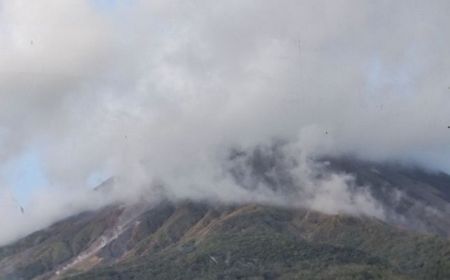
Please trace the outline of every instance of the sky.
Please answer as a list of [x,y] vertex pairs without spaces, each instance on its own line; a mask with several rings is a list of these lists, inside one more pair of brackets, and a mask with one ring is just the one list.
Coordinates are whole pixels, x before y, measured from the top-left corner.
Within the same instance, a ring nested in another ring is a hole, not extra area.
[[[42,166],[41,160],[39,157],[39,150],[30,146],[27,150],[23,151],[22,154],[18,155],[10,162],[8,167],[3,172],[3,177],[6,178],[6,184],[12,187],[14,199],[16,199],[19,205],[26,205],[31,194],[41,188],[45,189],[49,184]],[[128,1],[106,0],[92,0],[91,3],[98,13],[113,13],[117,6],[123,5]],[[87,185],[92,188],[107,180],[110,175],[106,175],[100,170],[95,170],[86,180]]]
[[[308,159],[325,155],[336,156],[349,155],[372,161],[395,161],[450,173],[450,52],[447,31],[450,22],[448,1],[364,1],[342,0],[333,1],[253,0],[228,1],[54,0],[0,0],[0,192],[3,196],[3,212],[10,213],[10,218],[0,216],[0,225],[15,225],[9,235],[0,237],[0,242],[41,227],[73,212],[104,205],[90,192],[94,186],[112,176],[121,178],[116,197],[142,196],[142,191],[151,186],[148,196],[157,196],[161,185],[174,199],[192,198],[234,201],[244,198],[268,199],[265,190],[250,194],[235,184],[226,171],[230,150],[249,151],[281,140],[287,143],[285,152],[302,164],[291,170],[315,199],[304,203],[319,210],[328,205],[335,205],[328,212],[357,212],[366,207],[377,217],[381,215],[367,194],[359,193],[359,201],[347,201],[350,179],[346,177],[329,178],[324,182],[303,181],[313,172]],[[19,216],[17,203],[33,210],[33,215]],[[13,224],[20,216],[24,222]],[[333,200],[345,202],[329,204]]]
[[15,197],[22,206],[26,204],[30,194],[36,191],[39,191],[39,188],[45,188],[48,184],[39,157],[33,150],[30,151],[25,151],[23,155],[20,156],[12,162],[2,175],[6,178],[6,183],[11,186],[13,186],[13,191]]

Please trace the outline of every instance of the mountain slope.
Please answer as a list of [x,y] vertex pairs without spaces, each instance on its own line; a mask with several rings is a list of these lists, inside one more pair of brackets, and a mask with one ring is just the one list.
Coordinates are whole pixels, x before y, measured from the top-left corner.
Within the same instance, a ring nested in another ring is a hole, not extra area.
[[[383,207],[386,213],[386,221],[365,217],[355,217],[343,215],[328,215],[305,209],[296,209],[254,204],[228,205],[213,203],[186,201],[177,203],[166,201],[156,204],[138,203],[134,205],[112,205],[96,211],[82,213],[59,222],[48,228],[34,233],[8,246],[0,248],[0,279],[67,279],[78,280],[101,279],[450,279],[450,242],[446,238],[449,233],[448,211],[450,179],[448,175],[428,173],[420,170],[344,159],[329,159],[324,161],[326,172],[353,174],[357,187],[366,187]],[[276,160],[262,160],[269,164],[262,165],[255,161],[257,168],[253,176],[268,180],[263,175],[277,165]],[[290,188],[289,178],[285,178],[284,185]],[[280,172],[280,176],[288,177],[288,173]]]
[[385,212],[385,218],[388,223],[399,225],[419,232],[436,234],[445,237],[450,236],[450,193],[450,175],[440,172],[434,172],[428,171],[415,167],[407,167],[396,164],[382,164],[357,160],[349,158],[341,158],[327,160],[327,172],[333,172],[351,174],[355,179],[357,186],[366,186],[369,190],[371,194],[382,206]]
[[[179,204],[163,203],[142,212],[120,226],[119,221],[128,210],[120,206],[107,208],[94,213],[85,213],[56,224],[48,230],[36,233],[17,243],[1,250],[0,271],[4,274],[3,279],[49,279],[54,278],[79,279],[251,279],[293,279],[305,277],[311,279],[445,279],[450,278],[450,242],[441,238],[416,234],[399,229],[374,219],[342,216],[331,216],[300,209],[294,210],[259,205],[227,206],[213,206],[201,203],[184,202]],[[115,221],[106,229],[101,221]],[[15,262],[15,271],[6,271],[10,265]],[[111,235],[111,228],[121,231]],[[66,230],[75,231],[69,235]]]

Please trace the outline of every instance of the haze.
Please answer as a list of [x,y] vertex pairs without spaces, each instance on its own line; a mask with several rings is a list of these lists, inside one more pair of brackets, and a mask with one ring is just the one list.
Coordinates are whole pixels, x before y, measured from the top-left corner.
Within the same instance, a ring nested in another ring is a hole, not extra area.
[[[372,161],[392,161],[423,166],[428,169],[450,171],[450,75],[450,38],[448,34],[450,1],[252,1],[148,1],[42,0],[36,1],[0,0],[0,192],[2,196],[0,226],[8,229],[0,235],[0,243],[10,241],[70,214],[104,205],[110,200],[93,193],[88,180],[113,176],[121,179],[114,199],[127,199],[145,193],[150,200],[160,195],[160,185],[175,199],[214,199],[228,202],[259,201],[283,204],[264,188],[250,192],[235,184],[228,174],[223,173],[231,149],[249,150],[283,140],[290,155],[301,163],[292,171],[314,198],[301,205],[326,212],[359,213],[383,217],[376,204],[364,191],[356,195],[359,199],[349,201],[348,185],[353,183],[350,177],[338,176],[314,183],[309,176],[316,170],[308,161],[313,157],[350,155]],[[31,154],[37,160],[35,166],[45,179],[20,186],[7,175],[20,169],[16,161]],[[26,212],[21,214],[13,197],[20,193]]]

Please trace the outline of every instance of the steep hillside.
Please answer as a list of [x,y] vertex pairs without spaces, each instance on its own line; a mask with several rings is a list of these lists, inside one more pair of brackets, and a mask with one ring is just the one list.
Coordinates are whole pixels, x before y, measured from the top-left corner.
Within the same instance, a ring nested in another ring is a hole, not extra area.
[[326,171],[350,174],[354,176],[357,186],[367,187],[370,191],[371,195],[382,205],[386,214],[385,218],[388,223],[399,225],[419,232],[436,234],[445,237],[450,236],[450,193],[450,176],[446,173],[426,171],[416,167],[407,167],[396,164],[383,164],[361,161],[349,158],[342,158],[325,160],[327,166]]
[[213,206],[202,203],[185,202],[176,205],[166,202],[145,210],[135,208],[131,211],[123,207],[109,207],[94,213],[85,213],[59,223],[44,231],[38,232],[16,243],[1,250],[0,271],[5,279],[97,279],[297,279],[301,278],[312,279],[448,279],[450,275],[450,242],[441,238],[416,234],[399,229],[374,219],[327,215],[300,209],[295,210],[257,205],[228,206]]
[[[323,172],[350,174],[355,178],[354,188],[366,188],[384,209],[386,216],[384,221],[364,216],[328,215],[300,208],[279,207],[256,204],[225,205],[220,203],[184,201],[174,202],[164,201],[157,204],[139,203],[132,205],[112,205],[96,211],[82,213],[59,222],[48,228],[34,233],[8,246],[0,248],[0,279],[16,280],[21,279],[69,279],[73,280],[106,279],[450,279],[450,243],[447,239],[450,232],[449,212],[450,190],[450,176],[440,173],[430,173],[420,170],[390,165],[384,165],[345,159],[327,159],[322,161]],[[287,195],[295,188],[288,172],[281,168],[278,156],[258,154],[247,158],[254,181],[263,181],[275,188],[281,183]],[[101,189],[107,192],[109,186],[103,185]],[[235,169],[237,180],[240,173]]]

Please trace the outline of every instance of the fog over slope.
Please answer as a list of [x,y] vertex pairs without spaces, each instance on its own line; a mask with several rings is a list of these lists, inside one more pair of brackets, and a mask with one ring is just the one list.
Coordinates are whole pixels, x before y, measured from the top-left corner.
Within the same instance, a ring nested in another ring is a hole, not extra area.
[[[14,203],[0,203],[0,226],[8,229],[0,234],[0,244],[83,209],[99,207],[110,201],[86,187],[86,180],[94,174],[114,175],[119,181],[114,198],[127,199],[140,195],[144,189],[148,200],[156,200],[162,193],[174,199],[213,199],[233,202],[256,201],[279,204],[287,203],[264,184],[244,189],[229,170],[239,166],[244,175],[247,167],[229,159],[235,153],[270,148],[282,141],[281,153],[287,157],[283,162],[296,184],[305,190],[311,199],[301,204],[318,210],[333,205],[327,212],[359,214],[384,217],[375,200],[362,188],[356,194],[350,191],[353,181],[350,175],[333,175],[317,178],[320,169],[311,157],[349,155],[373,161],[395,161],[449,171],[450,117],[450,37],[446,36],[450,22],[448,1],[255,1],[251,0],[227,1],[117,1],[0,0],[0,166],[2,177],[14,160],[31,150],[38,154],[50,185],[31,193],[25,214],[21,214]],[[14,188],[0,177],[0,194],[6,198]]]

